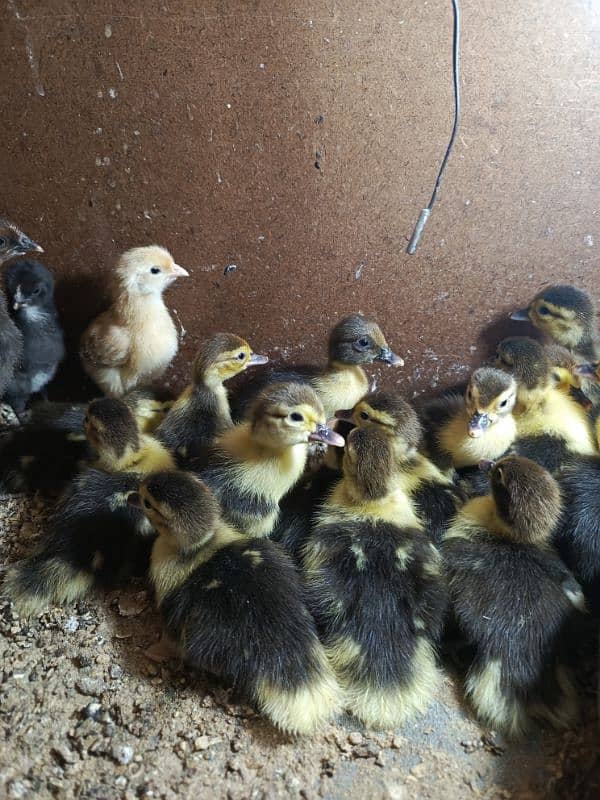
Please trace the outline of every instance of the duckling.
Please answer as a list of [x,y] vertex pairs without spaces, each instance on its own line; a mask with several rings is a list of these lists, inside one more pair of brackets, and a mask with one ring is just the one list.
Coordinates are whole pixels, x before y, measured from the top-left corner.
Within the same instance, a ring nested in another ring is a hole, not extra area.
[[558,285],[548,287],[537,294],[526,308],[510,313],[511,320],[529,321],[552,341],[566,348],[585,361],[594,360],[600,356],[600,351],[595,329],[595,310],[591,297],[584,290],[568,285]]
[[517,430],[512,412],[515,405],[517,388],[515,379],[500,370],[489,367],[481,367],[473,372],[469,380],[464,398],[457,395],[447,395],[428,403],[423,411],[427,452],[430,457],[441,469],[471,467],[477,465],[481,459],[495,460],[505,453],[516,438]]
[[555,543],[565,564],[570,568],[581,584],[590,608],[596,615],[600,614],[600,456],[589,456],[575,459],[565,466],[559,475],[558,479],[564,504],[562,517],[554,536]]
[[147,477],[136,494],[130,496],[130,503],[142,508],[158,534],[152,553],[150,576],[167,633],[178,642],[184,660],[192,666],[228,679],[254,702],[260,711],[282,730],[294,734],[309,733],[332,716],[340,708],[340,692],[305,604],[301,584],[293,563],[276,544],[262,538],[252,538],[230,527],[221,517],[218,503],[207,486],[188,472],[160,472]]
[[528,728],[533,718],[545,719],[557,727],[569,727],[576,715],[575,693],[565,665],[565,638],[579,610],[584,609],[584,598],[578,583],[551,546],[552,534],[561,515],[561,499],[558,484],[545,469],[526,458],[510,455],[495,463],[486,461],[482,467],[490,476],[491,494],[470,500],[457,514],[442,543],[442,552],[453,610],[460,630],[473,649],[473,658],[466,677],[466,693],[477,715],[483,723],[510,736],[519,736]]
[[269,536],[278,520],[280,499],[299,481],[304,472],[309,442],[318,441],[335,446],[343,446],[345,440],[327,425],[323,407],[310,385],[298,383],[275,383],[264,391],[255,402],[247,420],[223,432],[216,440],[210,451],[209,464],[201,463],[199,459],[191,462],[191,467],[211,489],[221,504],[225,520],[239,530],[254,537]]
[[88,468],[74,479],[61,500],[40,548],[31,556],[9,570],[6,582],[6,591],[20,613],[27,616],[41,611],[50,605],[69,603],[82,598],[96,585],[111,586],[132,575],[143,575],[148,565],[153,533],[143,513],[130,507],[127,502],[128,495],[137,489],[144,476],[158,469],[173,469],[175,465],[171,454],[158,442],[140,432],[132,413],[122,400],[104,398],[90,403],[85,421],[86,435],[95,454],[94,468]]
[[377,429],[388,439],[394,456],[394,478],[398,486],[409,497],[417,515],[432,541],[436,544],[440,542],[448,523],[465,500],[464,494],[456,483],[457,476],[446,474],[418,450],[422,440],[423,432],[417,413],[411,405],[398,396],[384,392],[375,392],[363,397],[350,412],[342,411],[336,412],[336,417],[351,420],[355,427]]
[[337,409],[350,408],[369,390],[369,382],[362,366],[376,361],[395,366],[403,366],[404,360],[391,350],[381,330],[376,322],[356,313],[345,317],[337,323],[330,333],[328,366],[324,368],[315,366],[291,366],[287,369],[274,367],[252,377],[233,395],[231,404],[233,417],[238,420],[244,417],[252,402],[265,387],[274,382],[297,382],[308,383],[313,388],[323,405],[326,417],[331,418]]
[[249,344],[243,339],[232,334],[220,333],[203,343],[192,365],[192,382],[174,404],[156,431],[156,437],[183,461],[195,457],[214,440],[217,435],[233,425],[224,382],[251,366],[267,363],[268,358],[253,352]]
[[90,403],[84,422],[85,431],[88,442],[96,454],[94,466],[107,472],[135,472],[143,474],[162,469],[175,469],[175,462],[172,455],[163,444],[147,434],[140,433],[135,417],[126,403],[115,398],[101,398]]
[[106,395],[118,397],[144,383],[149,383],[163,374],[176,354],[178,347],[177,331],[162,297],[163,291],[181,276],[187,276],[188,272],[177,264],[166,249],[156,246],[134,248],[121,255],[117,263],[111,287],[112,306],[92,321],[82,336],[80,354],[84,369]]
[[378,728],[393,728],[426,709],[434,696],[440,677],[436,662],[436,647],[442,632],[446,599],[438,552],[425,535],[408,497],[398,486],[395,476],[395,457],[391,438],[374,426],[353,429],[347,439],[343,462],[343,478],[317,514],[313,530],[303,548],[302,561],[309,605],[334,671],[345,692],[345,703],[350,712],[367,725]]
[[555,472],[574,454],[590,455],[596,451],[591,424],[587,414],[580,404],[555,385],[553,378],[553,367],[543,346],[535,340],[527,337],[512,337],[502,341],[498,346],[496,365],[512,375],[517,380],[517,402],[514,412],[518,434],[514,444],[514,451],[543,465],[551,472]]

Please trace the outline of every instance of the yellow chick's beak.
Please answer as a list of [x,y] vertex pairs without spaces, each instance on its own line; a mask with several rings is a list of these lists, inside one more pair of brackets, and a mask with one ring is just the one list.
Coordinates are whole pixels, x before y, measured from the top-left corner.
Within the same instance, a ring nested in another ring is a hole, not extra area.
[[171,274],[177,277],[182,277],[189,276],[189,272],[182,267],[176,264],[174,264],[171,271]]
[[345,443],[345,441],[343,437],[326,424],[318,424],[316,430],[309,435],[309,441],[318,441],[332,446],[343,447]]
[[247,367],[248,366],[262,365],[268,363],[269,359],[267,356],[259,354],[252,353],[247,363]]

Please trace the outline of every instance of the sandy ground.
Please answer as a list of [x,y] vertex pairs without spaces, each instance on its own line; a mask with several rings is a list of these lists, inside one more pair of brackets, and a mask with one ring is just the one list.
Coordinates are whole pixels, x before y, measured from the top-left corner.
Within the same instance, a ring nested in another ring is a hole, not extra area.
[[[143,585],[93,598],[74,607],[53,610],[32,622],[20,620],[5,600],[0,606],[0,715],[2,734],[0,765],[0,798],[228,798],[232,800],[271,798],[379,798],[390,800],[484,798],[600,798],[600,754],[593,689],[585,693],[584,725],[577,731],[560,736],[545,732],[515,747],[477,726],[462,709],[454,683],[448,677],[439,698],[426,716],[398,731],[370,733],[347,718],[311,738],[294,740],[282,735],[233,697],[230,690],[205,676],[192,674],[176,663],[155,664],[143,652],[160,637],[159,621]],[[5,564],[24,556],[44,530],[45,502],[12,497],[0,500],[1,553]]]

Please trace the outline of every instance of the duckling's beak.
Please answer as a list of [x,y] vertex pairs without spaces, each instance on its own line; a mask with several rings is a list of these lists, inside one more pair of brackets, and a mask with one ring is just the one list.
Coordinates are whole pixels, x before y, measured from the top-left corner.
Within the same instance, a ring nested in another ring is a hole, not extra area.
[[342,409],[335,411],[334,415],[336,419],[345,420],[352,420],[352,409]]
[[516,321],[529,321],[529,311],[528,307],[523,309],[511,312],[509,315],[509,318]]
[[314,432],[309,435],[309,441],[318,441],[332,446],[343,447],[345,443],[344,438],[330,427],[329,425],[319,424]]
[[593,364],[589,363],[577,365],[572,370],[573,374],[587,378],[596,381],[600,380],[598,374],[600,363]]
[[495,461],[487,460],[480,460],[478,466],[479,470],[484,473],[489,474],[494,467],[496,463]]
[[269,359],[267,356],[259,354],[252,353],[247,363],[247,366],[262,365],[268,363]]
[[140,509],[142,508],[142,502],[140,494],[135,491],[133,491],[128,494],[127,499],[127,504],[133,507]]
[[490,421],[489,416],[485,413],[476,413],[468,420],[468,435],[472,438],[478,438],[482,436],[490,425]]
[[386,363],[391,366],[404,366],[404,360],[400,356],[396,354],[388,347],[382,347],[379,353],[374,360],[379,361]]
[[35,252],[42,253],[44,252],[42,247],[34,241],[28,237],[24,235],[22,235],[19,240],[19,246],[18,244],[19,251],[25,254],[31,252]]

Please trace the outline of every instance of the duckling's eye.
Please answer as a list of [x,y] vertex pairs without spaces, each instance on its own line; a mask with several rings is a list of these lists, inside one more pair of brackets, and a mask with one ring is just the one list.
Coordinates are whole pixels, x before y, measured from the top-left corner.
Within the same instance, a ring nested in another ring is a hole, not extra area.
[[290,419],[297,422],[301,422],[304,420],[303,415],[298,412],[292,412],[290,415]]
[[540,306],[538,310],[540,314],[545,316],[550,315],[550,311],[546,306],[542,305],[543,306]]
[[371,343],[369,338],[365,337],[364,337],[360,339],[359,339],[357,343],[361,348],[365,348],[369,347]]
[[244,352],[240,352],[237,356],[237,359],[242,360],[244,360],[245,356],[245,354]]
[[361,411],[359,415],[361,419],[366,420],[370,419],[369,418],[369,416],[367,412],[363,411]]
[[146,509],[151,509],[152,507],[150,502],[145,498],[144,497],[143,504]]
[[157,275],[155,274],[159,274],[161,271],[161,269],[159,267],[153,266],[150,270],[151,273]]

